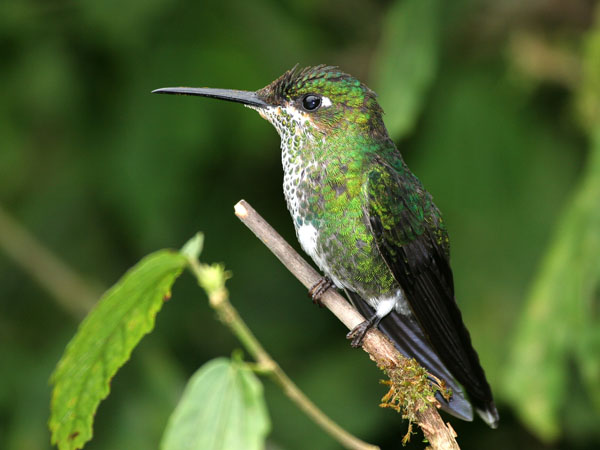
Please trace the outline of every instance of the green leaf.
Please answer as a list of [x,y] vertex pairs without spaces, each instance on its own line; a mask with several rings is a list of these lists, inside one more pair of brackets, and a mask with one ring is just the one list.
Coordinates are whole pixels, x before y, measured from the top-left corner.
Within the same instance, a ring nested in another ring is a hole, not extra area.
[[161,445],[161,450],[251,450],[264,448],[264,440],[270,428],[270,422],[264,401],[262,385],[256,376],[242,362],[232,361],[225,358],[218,358],[207,363],[192,376],[177,407],[169,420]]
[[438,0],[405,0],[395,2],[386,16],[380,47],[375,62],[373,79],[379,101],[385,112],[385,120],[387,128],[392,137],[396,139],[402,137],[411,131],[421,110],[428,89],[434,78],[437,66],[439,41],[439,21],[440,5]]
[[171,286],[187,263],[186,257],[178,252],[163,250],[149,255],[131,269],[104,295],[82,323],[78,331],[67,347],[52,376],[53,389],[49,424],[52,434],[52,443],[57,445],[61,450],[82,448],[85,443],[91,439],[93,418],[100,401],[106,398],[110,390],[110,381],[120,367],[128,360],[133,349],[145,334],[154,328],[155,316],[170,295]]
[[204,236],[202,233],[198,232],[182,247],[181,252],[191,260],[197,260],[203,248],[204,240]]

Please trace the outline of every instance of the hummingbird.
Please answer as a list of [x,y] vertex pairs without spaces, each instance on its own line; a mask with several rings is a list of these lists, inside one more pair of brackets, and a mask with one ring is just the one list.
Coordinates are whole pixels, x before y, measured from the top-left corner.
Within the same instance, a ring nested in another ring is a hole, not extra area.
[[451,389],[451,398],[445,398],[438,392],[436,396],[443,410],[463,420],[473,421],[473,408],[489,426],[496,429],[499,418],[488,382],[455,299],[453,276],[450,264],[449,239],[444,221],[430,194],[408,167],[384,126],[382,110],[373,91],[357,79],[332,66],[320,65],[300,69],[297,65],[267,86],[256,91],[179,87],[156,89],[153,93],[202,96],[240,103],[255,110],[275,127],[281,139],[284,194],[300,245],[326,276],[309,291],[316,301],[326,289],[334,286],[345,292],[350,301],[367,319],[348,334],[353,346],[360,346],[367,331],[376,326],[389,338],[403,355],[415,359],[432,375]]

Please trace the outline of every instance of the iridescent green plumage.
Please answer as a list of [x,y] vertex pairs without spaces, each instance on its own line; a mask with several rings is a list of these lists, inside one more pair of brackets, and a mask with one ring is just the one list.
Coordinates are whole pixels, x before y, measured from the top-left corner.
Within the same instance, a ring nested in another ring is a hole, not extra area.
[[[277,106],[266,109],[259,107],[259,112],[274,124],[282,136],[283,161],[286,198],[304,248],[324,271],[333,278],[338,286],[355,290],[364,298],[377,298],[392,295],[398,290],[397,283],[377,248],[364,211],[367,192],[385,188],[386,174],[379,171],[382,161],[388,162],[404,181],[403,188],[407,202],[390,205],[387,212],[381,204],[379,213],[392,219],[400,215],[403,208],[408,208],[419,220],[402,238],[408,242],[423,232],[428,222],[447,240],[439,212],[415,176],[411,173],[385,130],[381,110],[372,91],[357,80],[332,67],[318,66],[298,71],[293,69],[257,93],[268,103]],[[320,108],[312,113],[303,112],[299,100],[310,93],[316,93],[332,102],[329,106]],[[311,249],[302,239],[302,227],[313,226],[319,231],[316,247]],[[375,177],[380,180],[379,186],[372,183]]]
[[414,357],[436,377],[444,380],[454,393],[450,401],[439,398],[443,409],[466,420],[472,420],[472,410],[460,385],[484,420],[493,427],[497,426],[498,416],[490,389],[455,301],[447,233],[440,213],[430,195],[406,165],[385,128],[375,93],[359,81],[334,67],[317,66],[303,69],[292,69],[264,88],[255,92],[233,91],[205,88],[166,88],[158,91],[213,97],[242,103],[256,110],[274,125],[280,135],[284,173],[284,193],[300,243],[319,267],[368,319],[353,331],[353,344],[359,344],[369,327],[379,326],[405,355]]

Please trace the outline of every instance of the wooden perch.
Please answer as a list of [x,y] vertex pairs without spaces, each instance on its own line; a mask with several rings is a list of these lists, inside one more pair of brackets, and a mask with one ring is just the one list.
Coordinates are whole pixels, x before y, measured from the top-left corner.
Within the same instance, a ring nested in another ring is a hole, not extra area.
[[[245,201],[243,199],[235,205],[235,214],[275,255],[302,284],[309,289],[317,283],[322,277]],[[444,423],[435,406],[436,402],[434,398],[420,399],[412,404],[404,414],[416,422],[420,427],[429,443],[434,450],[460,450],[455,438],[456,434],[450,425]],[[365,336],[362,347],[370,356],[372,360],[390,376],[391,373],[395,374],[394,378],[401,376],[403,372],[398,369],[417,364],[414,360],[409,360],[399,353],[393,344],[378,329],[372,329]],[[365,320],[351,305],[348,301],[333,289],[329,289],[323,295],[320,300],[348,329],[352,329]]]

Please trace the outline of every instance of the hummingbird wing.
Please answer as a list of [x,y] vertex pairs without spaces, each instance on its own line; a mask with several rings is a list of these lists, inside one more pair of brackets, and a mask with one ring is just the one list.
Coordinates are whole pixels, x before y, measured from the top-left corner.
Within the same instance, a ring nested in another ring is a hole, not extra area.
[[449,262],[448,238],[440,214],[431,197],[424,189],[419,181],[404,164],[398,170],[378,155],[363,188],[365,213],[377,246],[383,258],[403,290],[414,316],[438,356],[458,382],[462,384],[480,415],[493,427],[497,422],[498,416],[486,378],[454,297],[453,277]]

